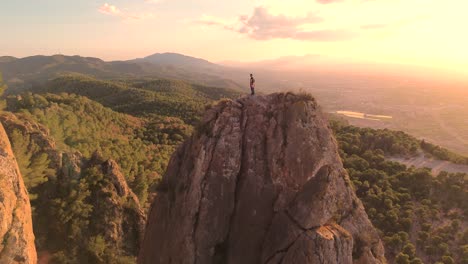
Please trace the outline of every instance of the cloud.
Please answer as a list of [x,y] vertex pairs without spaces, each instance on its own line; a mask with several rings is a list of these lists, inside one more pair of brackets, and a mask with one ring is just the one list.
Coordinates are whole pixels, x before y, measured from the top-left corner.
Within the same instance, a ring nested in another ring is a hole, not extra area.
[[333,41],[351,38],[353,34],[345,30],[330,30],[326,29],[312,30],[304,30],[305,27],[321,23],[323,20],[320,16],[313,14],[309,14],[303,17],[290,17],[283,15],[277,15],[271,14],[267,8],[263,7],[256,7],[251,17],[246,15],[239,16],[237,21],[229,23],[228,21],[208,16],[204,16],[196,22],[208,26],[219,26],[225,29],[234,31],[238,33],[246,35],[251,38],[258,40],[281,39],[291,39],[315,41]]
[[266,7],[256,7],[252,16],[243,16],[239,17],[239,21],[241,22],[242,26],[239,31],[241,33],[245,33],[256,39],[284,38],[288,38],[300,32],[299,27],[306,24],[313,24],[322,22],[323,19],[313,14],[310,14],[305,17],[288,17],[284,15],[274,15],[270,13]]
[[242,29],[240,29],[240,25],[238,22],[234,21],[230,21],[216,17],[203,14],[201,18],[198,20],[194,22],[201,25],[210,26],[214,26],[224,28],[222,29],[238,32]]
[[150,3],[155,4],[163,2],[165,0],[145,0],[146,3]]
[[116,6],[105,3],[98,9],[101,13],[109,15],[121,15],[122,13]]
[[145,19],[154,17],[154,14],[152,13],[137,14],[133,14],[122,11],[117,7],[113,5],[107,4],[109,3],[105,3],[100,7],[99,7],[98,11],[103,14],[108,15],[116,16],[126,20],[131,20],[129,19],[138,20]]

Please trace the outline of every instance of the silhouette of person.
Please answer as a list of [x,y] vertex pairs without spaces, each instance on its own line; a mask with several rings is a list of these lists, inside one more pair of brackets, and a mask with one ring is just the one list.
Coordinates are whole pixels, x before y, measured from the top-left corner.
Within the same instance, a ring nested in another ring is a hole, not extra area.
[[252,73],[251,75],[250,73],[250,81],[251,95],[254,95],[255,93],[255,80]]

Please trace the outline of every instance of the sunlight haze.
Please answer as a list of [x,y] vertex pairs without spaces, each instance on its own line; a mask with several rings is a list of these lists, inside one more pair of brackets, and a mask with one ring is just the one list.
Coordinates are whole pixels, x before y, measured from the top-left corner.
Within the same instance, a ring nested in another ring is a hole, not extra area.
[[468,35],[464,34],[464,25],[468,25],[468,2],[461,0],[442,1],[408,0],[348,0],[324,1],[296,0],[286,1],[274,0],[252,1],[175,0],[99,1],[66,1],[50,0],[40,1],[24,0],[20,1],[3,1],[0,5],[0,22],[4,40],[0,42],[0,54],[21,57],[38,54],[61,54],[99,57],[108,60],[122,60],[145,56],[152,53],[169,51],[187,54],[213,61],[255,61],[295,55],[318,54],[328,58],[351,62],[367,62],[390,63],[425,66],[468,73]]

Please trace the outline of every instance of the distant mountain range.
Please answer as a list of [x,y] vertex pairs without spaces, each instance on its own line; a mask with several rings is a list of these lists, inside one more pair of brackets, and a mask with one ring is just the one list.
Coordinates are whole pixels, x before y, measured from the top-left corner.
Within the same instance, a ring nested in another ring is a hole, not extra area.
[[48,56],[33,56],[22,58],[17,58],[9,56],[0,57],[0,72],[2,72],[4,79],[11,89],[23,89],[29,87],[34,84],[46,81],[61,76],[73,73],[85,74],[98,78],[106,79],[129,78],[155,78],[178,79],[187,81],[203,85],[239,89],[240,85],[229,78],[223,76],[223,72],[230,71],[225,69],[226,67],[214,64],[205,60],[174,53],[158,53],[147,57],[126,61],[113,61],[107,62],[98,58],[75,56],[58,55]]
[[200,58],[197,58],[181,54],[167,52],[169,53],[156,53],[152,55],[140,59],[132,60],[135,62],[148,62],[157,65],[166,66],[170,66],[186,68],[211,69],[216,69],[218,70],[226,68],[217,64],[208,61]]
[[146,57],[123,61],[105,61],[98,58],[60,55],[44,56],[39,55],[22,58],[17,58],[9,56],[0,57],[0,71],[11,89],[20,89],[58,77],[73,73],[85,74],[99,79],[150,78],[176,79],[207,86],[221,87],[248,90],[249,73],[253,73],[258,81],[259,89],[265,92],[269,92],[287,89],[318,89],[325,87],[348,86],[380,86],[402,80],[422,82],[433,84],[437,81],[436,76],[424,70],[396,65],[374,65],[367,63],[347,63],[318,55],[292,56],[269,60],[253,62],[241,62],[227,61],[215,63],[202,59],[176,53],[157,53]]

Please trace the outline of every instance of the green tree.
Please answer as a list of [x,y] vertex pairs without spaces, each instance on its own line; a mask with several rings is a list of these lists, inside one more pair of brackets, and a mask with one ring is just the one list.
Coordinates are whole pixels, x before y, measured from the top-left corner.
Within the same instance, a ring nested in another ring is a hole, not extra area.
[[6,105],[6,102],[3,97],[4,93],[7,88],[7,87],[3,82],[2,75],[0,71],[0,110],[1,110],[5,109]]
[[103,237],[99,235],[97,236],[92,237],[88,240],[88,244],[87,247],[89,253],[94,260],[93,262],[96,263],[104,263],[105,261],[105,251],[107,247],[106,243]]
[[413,257],[415,256],[416,249],[414,245],[410,243],[407,244],[403,247],[402,252],[408,255],[408,256]]
[[454,259],[450,256],[446,256],[448,255],[442,257],[442,262],[445,264],[455,264],[455,263]]
[[55,170],[50,168],[49,165],[50,161],[47,154],[41,151],[40,147],[32,140],[29,134],[24,134],[16,128],[10,135],[13,149],[16,158],[26,186],[29,192],[30,199],[34,201],[37,197],[37,192],[33,189],[55,175]]
[[408,254],[401,253],[399,254],[398,254],[395,260],[397,264],[408,264],[412,263],[410,261],[410,256],[406,255]]

